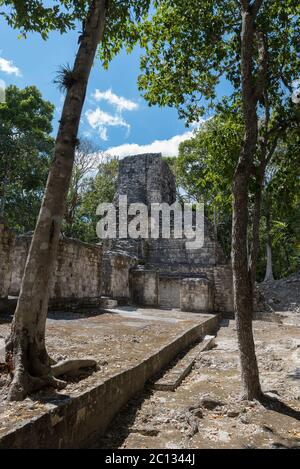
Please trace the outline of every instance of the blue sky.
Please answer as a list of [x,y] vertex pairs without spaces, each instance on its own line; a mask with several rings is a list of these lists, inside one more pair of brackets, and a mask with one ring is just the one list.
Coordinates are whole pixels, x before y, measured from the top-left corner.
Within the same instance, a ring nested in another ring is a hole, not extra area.
[[[168,108],[149,107],[137,89],[137,77],[139,73],[139,64],[140,50],[136,49],[130,56],[124,52],[114,59],[107,71],[102,68],[100,60],[96,60],[91,74],[80,129],[80,135],[84,135],[93,141],[100,150],[114,149],[110,151],[120,156],[147,151],[160,151],[164,154],[176,155],[179,142],[191,136],[192,129],[186,129],[184,122],[178,119],[177,110]],[[60,66],[68,63],[72,65],[77,48],[78,32],[71,31],[63,35],[56,33],[51,33],[47,41],[43,41],[38,34],[31,34],[25,39],[18,39],[18,32],[11,28],[0,18],[0,80],[4,81],[6,85],[14,84],[20,87],[35,85],[39,88],[44,98],[52,102],[56,108],[53,125],[55,133],[61,109],[63,97],[53,81]]]

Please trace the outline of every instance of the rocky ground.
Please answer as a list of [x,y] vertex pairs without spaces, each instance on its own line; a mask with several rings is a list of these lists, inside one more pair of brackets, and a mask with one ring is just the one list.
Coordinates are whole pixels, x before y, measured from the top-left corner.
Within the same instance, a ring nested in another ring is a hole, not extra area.
[[259,291],[263,294],[265,302],[270,310],[275,311],[293,311],[300,314],[300,270],[298,272],[288,277],[283,279],[264,282],[258,284]]
[[121,414],[115,419],[104,438],[96,441],[94,447],[115,448],[289,448],[300,448],[300,316],[290,312],[273,315],[273,322],[254,320],[255,338],[263,391],[268,392],[269,397],[264,403],[240,401],[241,390],[238,354],[234,321],[224,321],[216,339],[216,347],[209,351],[203,352],[190,374],[175,391],[156,391],[149,385],[145,392],[130,402]]
[[45,389],[21,402],[9,403],[5,400],[7,393],[10,379],[4,364],[4,338],[9,334],[11,317],[0,316],[0,436],[26,420],[35,418],[65,400],[78,395],[94,387],[113,375],[135,365],[154,353],[162,347],[190,328],[195,326],[205,319],[205,315],[198,315],[176,311],[154,310],[131,307],[125,308],[104,313],[92,312],[83,314],[66,312],[50,313],[47,322],[47,348],[51,357],[58,361],[71,358],[94,358],[98,363],[97,371],[87,370],[75,378],[63,376],[67,383],[66,388],[59,392],[52,389]]

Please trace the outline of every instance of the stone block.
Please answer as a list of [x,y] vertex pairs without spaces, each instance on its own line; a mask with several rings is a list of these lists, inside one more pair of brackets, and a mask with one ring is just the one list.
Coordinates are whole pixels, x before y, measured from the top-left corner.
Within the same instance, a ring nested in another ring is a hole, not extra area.
[[133,269],[130,274],[130,283],[131,297],[133,302],[137,304],[148,306],[158,306],[158,272],[144,269]]
[[213,287],[211,283],[208,279],[204,278],[185,278],[181,280],[180,289],[180,308],[182,311],[199,312],[209,312],[213,311],[214,302],[214,298]]

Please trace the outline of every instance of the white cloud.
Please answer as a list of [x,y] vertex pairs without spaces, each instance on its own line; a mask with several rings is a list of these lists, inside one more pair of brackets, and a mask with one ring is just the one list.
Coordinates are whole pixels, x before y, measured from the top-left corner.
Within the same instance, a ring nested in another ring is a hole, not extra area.
[[108,135],[107,128],[105,127],[103,127],[99,129],[100,138],[105,141],[109,140],[108,139]]
[[194,132],[192,131],[188,131],[182,134],[173,136],[172,138],[164,140],[156,140],[149,144],[142,145],[136,144],[123,144],[119,146],[109,148],[106,153],[111,155],[120,157],[121,158],[126,156],[147,153],[162,153],[163,156],[178,156],[178,152],[179,144],[183,141],[189,139],[193,136]]
[[21,72],[17,66],[13,65],[13,62],[3,58],[4,57],[0,57],[0,71],[1,71],[8,74],[13,74],[17,76],[21,76]]
[[132,111],[137,109],[138,108],[138,104],[121,96],[117,96],[117,95],[113,93],[111,89],[107,89],[107,90],[102,92],[98,89],[96,89],[92,96],[98,102],[103,100],[107,102],[116,108],[119,113],[123,112],[124,111]]
[[108,140],[107,127],[125,127],[129,133],[130,129],[130,125],[119,115],[112,115],[103,111],[98,107],[94,110],[90,109],[86,111],[85,115],[90,126],[94,129],[98,130],[100,137],[104,140]]

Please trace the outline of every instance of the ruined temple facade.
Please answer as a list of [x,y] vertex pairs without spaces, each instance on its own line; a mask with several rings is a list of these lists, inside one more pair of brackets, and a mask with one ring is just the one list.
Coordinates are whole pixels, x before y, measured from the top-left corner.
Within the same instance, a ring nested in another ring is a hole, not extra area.
[[[129,301],[135,304],[165,308],[179,308],[185,311],[216,311],[233,312],[232,295],[232,275],[231,266],[213,235],[213,231],[207,219],[204,226],[204,243],[202,247],[197,249],[187,249],[185,238],[136,239],[121,239],[105,240],[103,244],[103,270],[106,274],[103,284],[103,293],[118,300]],[[176,187],[175,178],[166,162],[162,159],[161,154],[145,154],[127,157],[120,161],[118,181],[115,199],[116,206],[118,205],[119,195],[126,195],[128,203],[143,203],[149,206],[153,203],[162,203],[173,204],[176,200]]]
[[[214,236],[210,224],[206,220],[204,232],[204,245],[197,249],[186,249],[186,238],[174,238],[108,239],[95,244],[89,244],[73,239],[61,238],[58,251],[53,282],[50,286],[50,307],[69,308],[71,304],[76,306],[89,305],[110,307],[125,303],[140,305],[147,307],[176,308],[184,311],[207,312],[214,311],[228,313],[233,312],[232,277],[231,267]],[[159,154],[146,154],[127,157],[120,161],[118,181],[114,202],[118,214],[118,205],[119,195],[127,196],[127,203],[143,203],[149,206],[153,203],[172,205],[176,200],[176,188],[175,179],[169,167]],[[19,295],[22,277],[31,241],[31,235],[16,236],[0,222],[0,313],[2,300]]]

